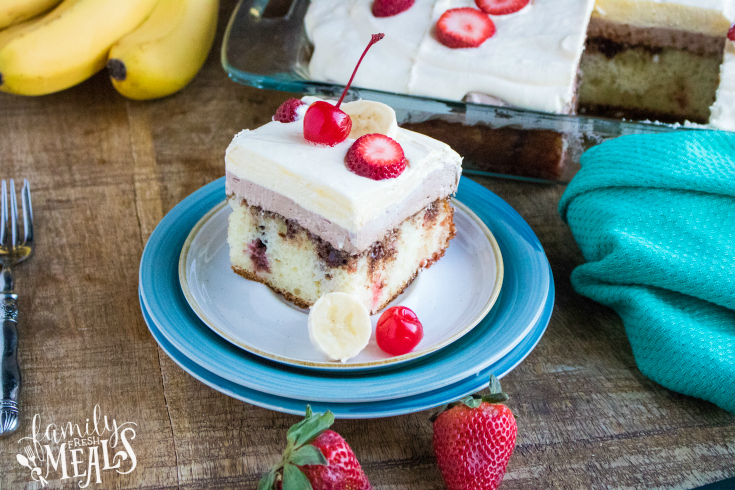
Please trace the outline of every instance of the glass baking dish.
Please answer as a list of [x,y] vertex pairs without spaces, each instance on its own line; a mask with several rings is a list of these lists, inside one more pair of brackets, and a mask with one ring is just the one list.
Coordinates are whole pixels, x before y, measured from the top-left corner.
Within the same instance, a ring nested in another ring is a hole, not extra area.
[[[514,108],[428,98],[361,88],[351,87],[345,100],[368,99],[384,102],[396,110],[399,125],[432,136],[449,144],[464,157],[463,169],[464,173],[516,178],[535,181],[567,183],[579,168],[579,156],[587,149],[606,140],[623,135],[701,129],[696,127],[645,122],[633,122],[591,117],[550,114]],[[229,21],[221,51],[221,63],[232,80],[243,84],[259,88],[338,98],[345,86],[310,80],[308,66],[312,48],[307,38],[303,20],[310,0],[240,0]]]

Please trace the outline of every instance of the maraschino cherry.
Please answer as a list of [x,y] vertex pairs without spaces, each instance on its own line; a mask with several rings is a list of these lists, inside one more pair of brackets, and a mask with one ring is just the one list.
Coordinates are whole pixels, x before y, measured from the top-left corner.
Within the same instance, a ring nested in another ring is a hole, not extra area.
[[416,314],[409,308],[402,306],[396,306],[388,309],[382,314],[377,323],[376,330],[376,337],[377,343],[381,350],[389,354],[396,356],[405,354],[413,350],[423,338],[423,327]]
[[383,38],[384,34],[373,34],[371,40],[365,49],[356,66],[349,81],[336,105],[323,101],[315,102],[308,108],[304,117],[304,136],[307,141],[313,144],[332,146],[339,144],[349,136],[352,126],[352,122],[349,115],[341,110],[339,108],[354,78],[362,60],[371,46]]

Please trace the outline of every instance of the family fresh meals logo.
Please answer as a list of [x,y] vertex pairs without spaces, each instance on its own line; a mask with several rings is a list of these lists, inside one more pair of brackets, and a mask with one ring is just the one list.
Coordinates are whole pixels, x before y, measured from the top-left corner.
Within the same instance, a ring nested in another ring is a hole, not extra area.
[[32,436],[21,438],[18,442],[23,447],[16,457],[18,463],[29,470],[31,479],[41,483],[45,488],[49,479],[57,480],[77,479],[79,488],[86,488],[92,483],[97,484],[102,483],[102,472],[115,470],[118,474],[129,474],[137,467],[137,460],[131,444],[136,435],[134,422],[117,423],[117,420],[102,416],[99,405],[94,407],[93,416],[82,425],[70,422],[60,425],[51,423],[43,427],[40,415],[36,414],[32,420]]

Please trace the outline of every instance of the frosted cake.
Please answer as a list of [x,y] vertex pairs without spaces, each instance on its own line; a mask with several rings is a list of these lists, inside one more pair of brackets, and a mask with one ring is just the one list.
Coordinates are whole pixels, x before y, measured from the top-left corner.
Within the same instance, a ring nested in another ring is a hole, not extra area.
[[[578,103],[586,113],[634,119],[710,123],[717,127],[732,127],[735,123],[724,121],[725,103],[715,104],[716,92],[727,98],[731,56],[725,56],[726,36],[735,19],[735,0],[477,0],[429,0],[412,2],[405,0],[312,0],[305,18],[306,32],[315,49],[308,68],[313,79],[345,84],[350,70],[340,61],[346,57],[355,57],[369,32],[379,30],[387,34],[386,41],[378,49],[382,56],[371,59],[372,70],[385,74],[378,79],[358,76],[355,84],[367,88],[452,100],[463,100],[556,113],[575,113]],[[487,14],[495,29],[486,41],[465,50],[442,44],[438,20],[449,11],[473,8],[477,13],[483,4],[514,4],[523,7],[504,14]],[[397,14],[377,18],[371,10],[377,2],[410,5]]]
[[701,123],[708,123],[720,79],[720,72],[727,33],[733,21],[733,6],[731,0],[597,0],[589,25],[587,47],[582,63],[583,82],[580,89],[580,104],[588,108],[591,112],[636,119],[656,119],[670,122],[688,120]]
[[[574,113],[576,106],[577,77],[580,58],[584,48],[586,32],[594,0],[536,0],[514,13],[490,16],[495,27],[492,37],[477,47],[466,49],[451,48],[438,41],[434,27],[443,14],[452,9],[469,8],[477,9],[474,0],[419,0],[406,10],[390,17],[376,17],[371,10],[374,0],[312,0],[305,18],[306,32],[314,47],[309,66],[311,79],[345,84],[352,70],[342,60],[357,58],[364,42],[372,32],[384,32],[387,38],[374,49],[379,55],[365,61],[365,70],[355,78],[355,85],[366,88],[453,100],[466,99],[501,104],[554,113]],[[369,73],[383,73],[382,77],[371,77]]]
[[[343,292],[356,296],[372,314],[379,311],[406,288],[420,271],[440,259],[455,233],[450,196],[456,191],[461,172],[461,157],[447,145],[423,135],[396,127],[394,111],[383,104],[361,101],[343,104],[342,109],[352,117],[352,130],[346,140],[332,146],[314,145],[305,140],[303,111],[321,101],[312,97],[305,97],[302,104],[296,101],[291,122],[273,121],[252,131],[245,130],[236,135],[226,151],[226,190],[232,211],[228,232],[232,269],[243,277],[263,283],[300,307],[308,307],[328,292]],[[382,119],[383,135],[400,146],[405,157],[405,169],[398,176],[375,180],[356,173],[349,166],[349,154],[360,141],[374,141],[377,137],[373,132],[376,119]]]
[[[735,44],[725,39],[735,18],[735,0],[329,0],[311,0],[305,19],[306,33],[315,48],[309,63],[310,78],[344,85],[350,70],[340,60],[358,56],[360,44],[374,31],[386,32],[385,42],[375,49],[381,53],[369,61],[370,71],[383,73],[381,77],[358,76],[355,84],[365,88],[445,99],[510,106],[560,114],[580,113],[617,118],[705,123],[721,129],[735,130]],[[404,122],[402,126],[440,139],[459,149],[478,170],[558,181],[565,173],[568,156],[578,151],[579,142],[559,132],[547,130],[523,130],[511,127],[494,128],[480,123],[459,122],[449,113]],[[454,46],[443,41],[442,18],[449,13],[471,10],[485,15],[493,27],[485,40],[471,46]],[[507,8],[504,12],[490,11],[486,6]],[[376,7],[390,12],[376,15]]]

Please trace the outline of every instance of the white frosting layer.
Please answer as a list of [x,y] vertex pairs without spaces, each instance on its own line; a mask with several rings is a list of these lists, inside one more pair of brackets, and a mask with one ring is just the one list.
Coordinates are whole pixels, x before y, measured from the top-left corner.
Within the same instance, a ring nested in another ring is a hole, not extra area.
[[[374,236],[363,236],[362,231],[369,230],[371,235],[380,230],[384,233],[396,226],[405,218],[404,212],[415,213],[436,199],[445,197],[455,192],[461,172],[461,157],[446,144],[423,135],[399,128],[395,138],[402,147],[409,164],[398,178],[377,181],[354,174],[345,167],[346,153],[355,140],[350,138],[333,147],[313,146],[303,138],[303,119],[292,123],[271,122],[253,131],[245,130],[236,135],[227,150],[225,159],[229,185],[230,176],[251,182],[264,189],[280,194],[307,212],[312,213],[345,230],[345,235],[333,246],[353,251],[368,246],[375,240]],[[286,211],[269,209],[290,218]],[[302,222],[311,231],[322,233]],[[350,242],[346,248],[344,241]]]
[[372,0],[312,0],[305,18],[306,32],[315,48],[309,66],[311,77],[316,80],[330,81],[346,84],[372,34],[384,32],[386,37],[373,46],[363,61],[353,83],[354,86],[394,92],[406,93],[411,76],[411,71],[420,45],[431,26],[434,0],[418,0],[410,9],[396,16],[377,18],[371,12]]
[[511,105],[545,112],[566,113],[572,109],[576,88],[576,76],[594,0],[535,0],[520,12],[503,16],[491,16],[497,30],[494,36],[477,48],[451,49],[436,41],[433,29],[438,18],[449,8],[476,7],[474,0],[418,0],[410,9],[393,17],[375,18],[370,11],[372,0],[312,0],[305,22],[308,35],[315,47],[310,64],[311,78],[346,84],[353,67],[352,60],[356,61],[373,33],[384,32],[386,36],[365,59],[354,83],[361,87],[461,101],[468,93],[486,94],[502,100]]
[[[514,106],[555,113],[571,112],[576,91],[576,76],[585,41],[585,36],[593,2],[582,0],[536,0],[517,14],[491,17],[497,28],[495,35],[477,48],[463,49],[448,48],[437,41],[434,35],[427,35],[422,42],[409,86],[409,93],[426,96],[461,100],[468,92],[478,92],[499,98]],[[440,0],[435,5],[432,24],[449,8],[476,7],[474,0]]]
[[725,49],[724,61],[721,67],[720,76],[720,83],[716,94],[716,98],[715,102],[711,108],[710,124],[716,128],[731,131],[735,131],[735,44],[731,41],[727,41]]
[[725,35],[730,26],[735,20],[735,2],[731,0],[597,0],[593,15],[611,22],[629,24],[638,27],[653,27],[685,30],[715,36]]

